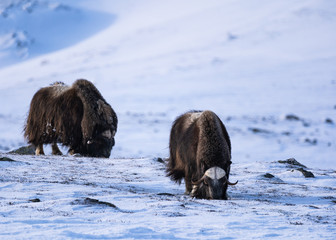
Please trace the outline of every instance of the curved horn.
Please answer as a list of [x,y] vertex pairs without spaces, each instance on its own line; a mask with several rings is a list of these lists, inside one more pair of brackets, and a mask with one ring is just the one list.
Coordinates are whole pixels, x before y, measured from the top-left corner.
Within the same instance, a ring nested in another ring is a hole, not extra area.
[[235,185],[239,182],[237,180],[235,183],[231,183],[226,177],[227,176],[224,176],[225,179],[225,183],[223,184],[228,183],[228,185]]
[[202,178],[201,178],[195,182],[193,181],[190,182],[194,185],[198,185],[203,182],[206,176],[207,175],[203,175]]

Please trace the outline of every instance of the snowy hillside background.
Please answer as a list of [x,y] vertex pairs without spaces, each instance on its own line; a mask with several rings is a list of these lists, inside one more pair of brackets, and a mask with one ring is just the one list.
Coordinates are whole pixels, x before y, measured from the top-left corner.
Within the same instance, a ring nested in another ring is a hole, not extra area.
[[[312,186],[311,191],[317,191],[316,185],[321,187],[315,200],[330,199],[321,202],[325,225],[312,224],[305,228],[313,239],[328,232],[327,238],[335,234],[335,217],[330,213],[335,209],[336,133],[336,2],[325,0],[287,0],[277,1],[257,0],[247,1],[239,0],[179,1],[131,0],[63,1],[5,0],[0,3],[0,148],[2,154],[27,144],[23,138],[22,130],[32,96],[40,88],[56,81],[62,81],[69,85],[77,79],[84,78],[93,82],[118,114],[119,123],[115,146],[110,157],[111,165],[115,160],[118,167],[122,166],[120,158],[130,165],[131,159],[147,159],[144,176],[150,175],[151,158],[168,156],[168,141],[171,124],[178,115],[192,109],[209,109],[217,113],[226,125],[232,141],[233,178],[242,181],[241,188],[237,185],[233,190],[232,199],[238,199],[252,187],[244,180],[245,168],[252,168],[248,179],[259,182],[259,167],[264,165],[267,172],[275,161],[293,157],[319,174],[320,178],[312,181],[294,177],[294,184]],[[164,177],[164,173],[158,170],[159,182],[170,194],[183,194],[183,186],[177,186]],[[285,236],[295,238],[296,227],[307,223],[298,219]],[[8,208],[8,203],[21,198],[14,194],[3,200],[2,208]],[[24,189],[25,187],[3,183],[1,194],[11,190],[13,186]],[[16,160],[38,165],[39,158],[25,158]],[[20,176],[13,175],[1,181],[20,181]],[[305,212],[313,204],[314,199],[303,202]],[[210,231],[201,238],[219,237]],[[307,190],[305,194],[296,193],[293,201],[311,192]],[[87,176],[88,182],[102,187],[101,182],[95,182]],[[246,218],[244,231],[252,230]],[[241,216],[244,207],[252,207],[244,202],[240,211]],[[147,220],[153,212],[141,215]],[[151,237],[166,238],[170,235],[156,235]],[[57,187],[50,186],[51,192],[55,194]],[[228,203],[214,203],[222,208]],[[39,186],[27,185],[35,191]],[[72,158],[61,158],[66,161],[70,164]],[[25,164],[18,164],[24,172]],[[68,237],[82,237],[71,233]],[[153,199],[149,200],[144,203],[148,206]],[[138,166],[131,164],[131,171]],[[157,189],[154,183],[149,189]],[[128,181],[136,181],[136,177]]]

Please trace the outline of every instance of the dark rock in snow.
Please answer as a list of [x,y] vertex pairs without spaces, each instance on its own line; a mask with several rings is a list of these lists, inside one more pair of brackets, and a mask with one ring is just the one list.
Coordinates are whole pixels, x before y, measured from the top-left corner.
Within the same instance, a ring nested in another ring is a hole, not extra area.
[[162,163],[164,164],[165,162],[162,158],[158,157],[156,160],[157,162]]
[[332,119],[328,118],[324,121],[326,122],[324,123],[331,124],[333,125],[334,123]]
[[31,202],[41,202],[41,200],[37,198],[33,199],[28,200]]
[[305,178],[315,178],[314,174],[312,172],[302,169],[304,168],[302,168],[296,169],[299,171],[303,174]]
[[119,208],[115,205],[112,203],[107,202],[98,200],[99,199],[95,199],[87,197],[88,198],[75,200],[72,204],[76,204],[91,205],[98,205],[102,206],[109,207],[113,208],[121,212],[126,213],[133,213],[130,211],[126,211]]
[[279,163],[288,164],[301,167],[303,168],[307,168],[306,166],[300,163],[294,158],[290,158],[286,160],[280,160],[278,161]]
[[16,161],[12,159],[7,157],[2,157],[1,156],[0,161],[13,162],[14,162]]
[[264,129],[256,128],[250,128],[248,129],[254,133],[268,134],[272,133],[269,131]]
[[300,121],[301,120],[300,117],[297,116],[293,114],[289,114],[287,115],[286,115],[285,119],[288,120]]
[[304,143],[308,143],[312,145],[316,145],[317,143],[317,139],[313,138],[315,139],[306,138],[304,141],[306,142]]
[[35,147],[31,145],[27,146],[21,147],[15,150],[8,152],[11,154],[27,155],[35,155]]
[[269,173],[267,173],[263,175],[263,177],[268,178],[274,178],[275,176]]
[[159,193],[156,195],[161,196],[176,196],[174,194],[168,193]]

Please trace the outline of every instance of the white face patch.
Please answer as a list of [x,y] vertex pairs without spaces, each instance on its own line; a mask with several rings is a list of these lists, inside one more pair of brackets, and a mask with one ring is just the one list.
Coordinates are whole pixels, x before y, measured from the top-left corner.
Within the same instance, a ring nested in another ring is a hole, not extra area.
[[205,174],[204,175],[212,179],[220,179],[224,177],[225,175],[226,177],[226,173],[222,168],[218,167],[213,167],[209,169],[205,172]]

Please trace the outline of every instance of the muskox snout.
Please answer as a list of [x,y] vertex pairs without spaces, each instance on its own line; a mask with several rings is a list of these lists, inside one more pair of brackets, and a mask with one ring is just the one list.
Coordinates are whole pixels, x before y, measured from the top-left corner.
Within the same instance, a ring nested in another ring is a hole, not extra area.
[[226,194],[227,186],[230,185],[235,185],[239,182],[233,183],[229,182],[226,176],[226,172],[221,168],[217,167],[213,167],[209,169],[208,169],[200,179],[196,181],[192,182],[193,186],[190,196],[194,197],[208,199],[222,199],[226,200],[227,198]]
[[226,190],[227,186],[225,185],[225,181],[226,182],[224,178],[218,179],[212,179],[209,177],[204,177],[201,182],[196,185],[193,185],[193,189],[190,195],[193,197],[207,199],[222,199],[226,200],[227,199],[226,194]]

